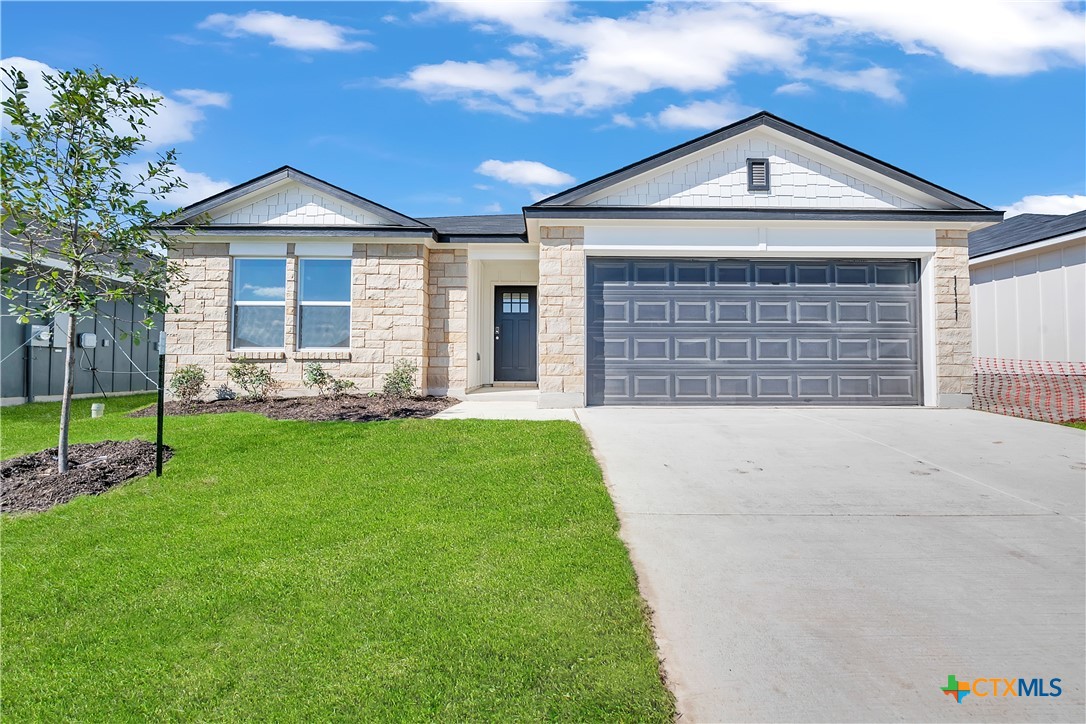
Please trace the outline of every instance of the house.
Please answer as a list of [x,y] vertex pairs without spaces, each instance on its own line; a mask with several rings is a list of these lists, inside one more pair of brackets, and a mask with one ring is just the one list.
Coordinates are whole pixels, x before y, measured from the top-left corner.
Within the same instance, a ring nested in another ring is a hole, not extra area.
[[1023,214],[969,235],[970,270],[976,381],[976,408],[1049,421],[1086,420],[1086,210],[1068,215]]
[[[155,389],[158,370],[158,334],[163,328],[163,315],[155,315],[153,329],[142,324],[146,316],[137,297],[135,302],[120,300],[98,303],[94,315],[76,321],[77,349],[75,383],[75,398],[141,392]],[[67,315],[41,313],[22,325],[13,310],[13,302],[28,304],[26,288],[31,282],[13,273],[4,279],[5,289],[15,290],[14,301],[0,295],[0,405],[20,404],[32,401],[59,400],[63,392]],[[11,271],[25,262],[27,247],[5,230],[0,233],[0,268]],[[65,265],[60,259],[47,255],[42,262],[63,272]]]
[[764,111],[755,115],[537,202],[514,216],[413,218],[293,169],[281,168],[186,208],[173,223],[198,227],[174,252],[191,279],[177,299],[182,311],[168,318],[168,365],[199,364],[219,383],[234,360],[245,358],[266,365],[290,387],[299,388],[303,364],[314,359],[364,389],[375,388],[396,359],[414,360],[428,393],[459,395],[487,385],[536,384],[541,406],[579,407],[586,404],[969,405],[972,391],[967,233],[1002,220],[1002,213]]

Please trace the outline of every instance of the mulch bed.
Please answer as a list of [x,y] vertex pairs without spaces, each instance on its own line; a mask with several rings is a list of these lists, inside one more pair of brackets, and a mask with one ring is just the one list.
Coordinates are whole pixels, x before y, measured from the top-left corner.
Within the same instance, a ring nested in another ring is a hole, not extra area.
[[[0,462],[0,512],[7,513],[40,512],[69,501],[80,495],[97,495],[131,479],[153,473],[155,466],[156,444],[141,440],[119,441],[106,440],[102,442],[71,445],[69,449],[69,471],[64,474],[57,473],[57,447]],[[164,460],[172,456],[172,449],[164,447]]]
[[[276,420],[368,422],[408,418],[427,418],[459,402],[454,398],[436,396],[401,398],[382,395],[371,396],[353,395],[344,395],[335,399],[318,397],[270,398],[261,401],[244,399],[203,401],[188,405],[173,401],[165,403],[165,414],[170,415],[191,415],[242,412],[257,413]],[[156,407],[152,406],[128,414],[133,417],[152,417],[156,415]]]

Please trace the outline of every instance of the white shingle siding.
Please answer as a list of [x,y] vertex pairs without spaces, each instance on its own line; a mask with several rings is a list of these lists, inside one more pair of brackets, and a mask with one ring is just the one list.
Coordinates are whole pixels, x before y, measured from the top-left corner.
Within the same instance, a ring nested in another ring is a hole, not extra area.
[[235,209],[213,219],[212,223],[227,225],[314,225],[337,226],[382,225],[391,223],[388,219],[314,192],[305,186],[297,185],[269,195],[255,202]]
[[[686,164],[587,202],[591,206],[723,207],[805,207],[879,209],[916,209],[919,205],[828,166],[769,139],[753,137],[739,140],[704,154]],[[769,158],[770,191],[748,191],[747,158]]]

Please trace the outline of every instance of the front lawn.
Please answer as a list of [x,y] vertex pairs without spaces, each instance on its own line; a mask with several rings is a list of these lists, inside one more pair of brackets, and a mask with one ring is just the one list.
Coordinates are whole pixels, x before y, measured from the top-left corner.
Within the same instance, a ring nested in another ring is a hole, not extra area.
[[[581,430],[574,423],[416,420],[372,423],[276,422],[250,413],[168,418],[167,441],[176,451],[163,477],[137,480],[98,497],[84,497],[45,513],[2,519],[2,642],[1,715],[10,721],[163,719],[572,720],[666,721],[673,715],[672,699],[659,679],[656,654],[610,500]],[[106,418],[89,420],[89,400],[76,403],[72,442],[153,437],[154,418],[126,418],[122,413],[152,401],[149,396],[110,399]],[[3,458],[55,446],[56,404],[38,404],[0,411]]]

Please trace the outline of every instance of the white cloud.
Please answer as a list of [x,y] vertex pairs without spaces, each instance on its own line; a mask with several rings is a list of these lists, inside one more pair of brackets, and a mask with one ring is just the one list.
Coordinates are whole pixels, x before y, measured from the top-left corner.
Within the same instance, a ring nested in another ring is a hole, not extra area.
[[174,95],[181,98],[194,106],[212,106],[224,108],[229,107],[231,98],[230,94],[223,92],[216,92],[199,89],[181,89],[174,92]]
[[[846,91],[867,93],[890,102],[901,102],[900,71],[870,64],[857,54],[874,42],[893,43],[908,53],[937,54],[959,68],[994,75],[1023,74],[1063,65],[1080,65],[1086,61],[1083,12],[1062,3],[1023,2],[886,4],[860,0],[786,0],[780,3],[657,3],[616,18],[597,15],[569,3],[479,1],[435,4],[414,19],[448,18],[471,23],[476,30],[511,34],[527,39],[508,50],[531,63],[531,69],[510,60],[453,61],[421,65],[389,84],[418,92],[430,98],[455,100],[468,107],[523,116],[538,113],[591,113],[614,108],[653,90],[670,89],[689,94],[718,92],[744,73],[778,71],[789,79],[777,91],[784,94],[808,92],[815,83]],[[831,68],[819,63],[816,51],[826,51],[834,60]],[[540,49],[540,41],[546,45],[548,62],[528,51]]]
[[1026,213],[1039,214],[1065,215],[1086,210],[1086,195],[1079,195],[1028,195],[1008,206],[999,207],[1000,211],[1005,209],[1007,218]]
[[[190,205],[234,186],[230,181],[213,179],[205,173],[191,171],[180,166],[175,166],[173,171],[175,175],[185,182],[187,188],[180,188],[168,193],[164,199],[149,200],[156,207],[178,208]],[[146,173],[146,163],[126,163],[121,169],[123,178],[130,183],[136,183],[141,175]]]
[[813,90],[807,83],[798,81],[784,84],[774,90],[774,94],[797,95],[801,95],[809,93]]
[[537,58],[541,56],[541,52],[536,44],[529,42],[522,42],[509,46],[507,49],[510,54],[516,57],[525,58]]
[[493,187],[489,185],[485,184],[473,184],[473,187],[478,190],[485,191],[490,191]]
[[636,126],[636,122],[627,114],[623,113],[613,114],[611,121],[614,125],[622,127],[631,128]]
[[670,105],[649,120],[665,128],[682,128],[711,130],[727,125],[754,113],[756,109],[729,101],[696,101],[683,106]]
[[195,203],[227,189],[235,185],[225,180],[217,180],[201,172],[190,171],[178,165],[175,170],[176,174],[187,184],[187,188],[177,190],[168,195],[166,200],[168,204],[180,207]]
[[884,100],[895,102],[902,102],[905,98],[897,86],[901,75],[896,71],[877,66],[857,71],[844,71],[820,69],[808,69],[797,71],[796,76],[816,81],[840,90],[866,92]]
[[353,28],[337,25],[321,20],[316,20],[266,11],[253,10],[243,14],[233,15],[222,13],[211,14],[197,26],[201,29],[214,30],[228,37],[241,37],[245,35],[253,35],[271,38],[273,45],[298,50],[352,51],[374,48],[370,43],[350,39],[362,31]]
[[492,159],[483,162],[475,169],[476,173],[491,177],[514,185],[551,187],[569,185],[575,182],[574,177],[537,161],[520,160],[507,162]]
[[1061,66],[1080,65],[1086,62],[1084,15],[1067,4],[1056,2],[944,2],[940,4],[872,2],[861,0],[786,0],[772,7],[778,10],[817,18],[829,23],[822,31],[834,35],[857,34],[873,35],[897,44],[908,54],[939,54],[956,67],[989,75],[1021,75]]
[[[202,108],[208,106],[225,107],[229,102],[229,94],[197,89],[187,89],[177,92],[174,97],[152,88],[144,87],[141,92],[148,96],[157,96],[163,99],[155,114],[147,118],[144,132],[148,139],[145,150],[192,140],[195,136],[195,130],[206,117]],[[0,60],[0,67],[9,68],[13,67],[22,70],[28,81],[27,98],[30,108],[39,113],[44,112],[51,102],[51,95],[41,80],[42,72],[55,76],[57,70],[41,62],[19,57],[11,57]],[[115,127],[118,133],[130,133],[130,129],[119,121]]]
[[484,206],[481,211],[484,213],[492,213],[497,214],[502,212],[502,205],[498,202],[494,202]]
[[[30,109],[39,113],[46,109],[52,100],[49,91],[41,81],[42,74],[54,75],[57,71],[52,67],[38,61],[16,56],[0,59],[0,68],[5,70],[12,69],[20,71],[24,74],[28,84],[26,89],[27,103]],[[9,94],[5,86],[0,88],[0,100],[7,100]],[[3,75],[4,86],[8,84],[7,76]],[[4,125],[8,124],[6,113],[3,117]]]
[[501,25],[519,35],[544,40],[560,51],[574,56],[571,61],[562,60],[547,73],[528,71],[511,61],[461,62],[454,61],[418,66],[391,84],[435,98],[456,99],[470,107],[519,113],[589,113],[624,103],[638,95],[666,87],[688,92],[712,90],[727,84],[733,71],[758,66],[799,66],[802,42],[771,32],[757,9],[731,4],[665,6],[658,4],[619,19],[595,16],[575,19],[564,4],[483,2],[441,5],[429,12],[469,21]]

